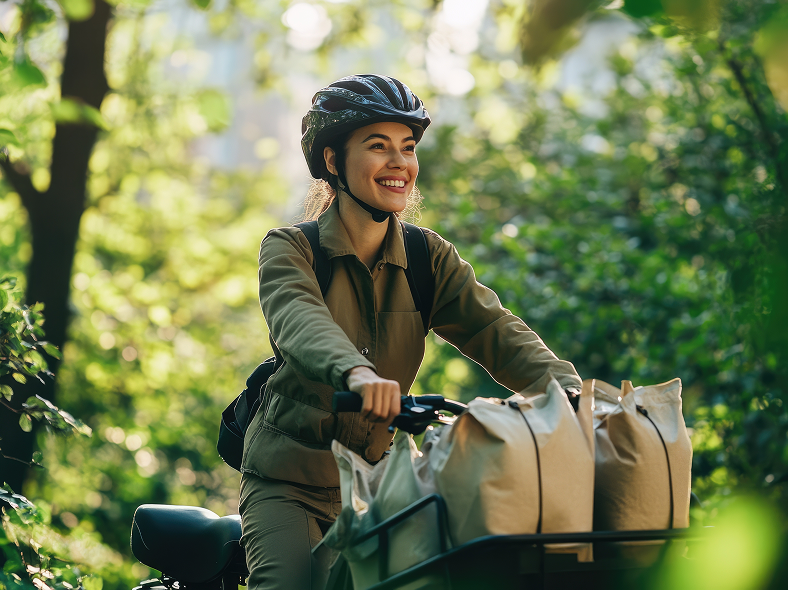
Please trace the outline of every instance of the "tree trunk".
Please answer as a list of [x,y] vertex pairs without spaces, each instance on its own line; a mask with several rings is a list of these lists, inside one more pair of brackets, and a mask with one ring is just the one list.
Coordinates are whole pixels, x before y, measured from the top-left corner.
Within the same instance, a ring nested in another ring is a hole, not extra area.
[[[19,193],[30,219],[32,239],[32,256],[27,273],[26,303],[44,302],[46,339],[61,348],[67,340],[67,329],[70,316],[69,303],[70,280],[81,215],[85,207],[88,164],[99,130],[89,123],[58,123],[53,141],[50,187],[43,194],[34,188],[26,172],[6,160],[0,160],[6,181]],[[106,38],[112,8],[103,0],[95,0],[94,14],[85,21],[69,23],[61,86],[61,98],[99,108],[108,88],[104,67]],[[34,434],[22,432],[18,425],[18,415],[0,407],[0,428],[3,454],[18,460],[0,459],[0,475],[17,493],[21,490],[33,452]],[[29,396],[37,394],[54,401],[55,383],[49,379],[44,385],[31,379],[24,387],[14,383],[15,394],[12,404],[18,408]],[[48,357],[49,368],[56,373],[57,361]]]

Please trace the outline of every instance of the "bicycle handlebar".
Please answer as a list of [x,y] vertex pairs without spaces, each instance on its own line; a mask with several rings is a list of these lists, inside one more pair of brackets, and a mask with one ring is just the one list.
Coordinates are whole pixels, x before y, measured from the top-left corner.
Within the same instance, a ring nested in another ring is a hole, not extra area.
[[[432,422],[441,422],[446,423],[448,419],[440,415],[440,411],[448,411],[456,416],[461,414],[468,409],[465,404],[451,400],[446,400],[442,395],[425,395],[421,396],[401,396],[401,413],[395,417],[388,429],[392,433],[396,427],[413,434],[421,434]],[[332,407],[334,412],[360,412],[362,405],[362,399],[360,395],[354,392],[345,391],[333,393]]]
[[362,407],[363,400],[359,394],[351,391],[338,391],[334,393],[332,403],[332,408],[334,412],[360,412]]

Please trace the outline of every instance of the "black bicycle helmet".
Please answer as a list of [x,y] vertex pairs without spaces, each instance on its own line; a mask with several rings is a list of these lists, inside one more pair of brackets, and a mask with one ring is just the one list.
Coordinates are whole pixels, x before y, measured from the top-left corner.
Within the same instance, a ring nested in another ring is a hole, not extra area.
[[371,74],[364,74],[345,77],[320,90],[314,95],[311,108],[302,120],[302,147],[311,175],[315,178],[329,180],[323,154],[324,149],[331,139],[367,125],[380,122],[399,122],[411,127],[417,144],[431,121],[420,99],[398,80],[387,76]]

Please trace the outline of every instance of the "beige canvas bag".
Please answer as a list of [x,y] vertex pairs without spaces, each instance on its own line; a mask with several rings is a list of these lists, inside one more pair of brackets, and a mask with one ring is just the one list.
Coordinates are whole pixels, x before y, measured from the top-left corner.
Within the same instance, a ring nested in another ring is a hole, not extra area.
[[451,539],[455,546],[486,535],[580,532],[592,531],[594,470],[594,445],[592,423],[592,398],[589,391],[581,396],[579,412],[575,413],[559,383],[550,376],[542,393],[528,396],[516,394],[506,400],[478,398],[470,402],[468,411],[459,417],[451,427],[436,430],[436,435],[422,445],[437,491],[445,498],[448,508]]
[[594,510],[594,530],[654,530],[689,527],[689,512],[691,480],[692,447],[682,414],[681,387],[680,378],[662,384],[635,388],[630,381],[624,381],[620,389],[598,380],[584,381],[584,390],[593,390],[595,400],[594,427],[596,446],[596,468]]

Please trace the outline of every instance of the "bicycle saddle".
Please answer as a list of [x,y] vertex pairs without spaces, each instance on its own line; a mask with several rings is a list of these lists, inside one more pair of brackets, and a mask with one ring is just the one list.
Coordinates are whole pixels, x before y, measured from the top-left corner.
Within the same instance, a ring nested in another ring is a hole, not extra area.
[[239,515],[220,517],[208,509],[196,507],[146,504],[136,510],[132,523],[131,542],[132,553],[140,562],[184,583],[200,583],[210,581],[218,577],[229,564],[236,553],[240,550],[241,520]]

